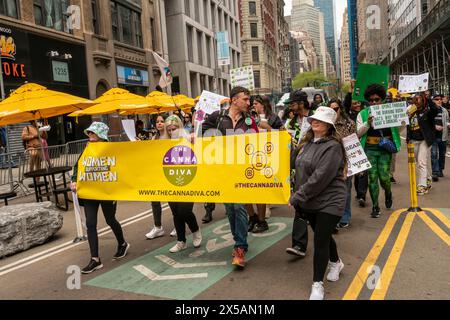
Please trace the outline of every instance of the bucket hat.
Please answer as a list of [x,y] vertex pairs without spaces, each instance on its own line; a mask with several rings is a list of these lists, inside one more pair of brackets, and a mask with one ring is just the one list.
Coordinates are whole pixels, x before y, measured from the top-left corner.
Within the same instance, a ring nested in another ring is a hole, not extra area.
[[316,111],[313,116],[308,117],[308,121],[310,124],[313,119],[324,122],[330,124],[335,128],[335,123],[337,119],[337,114],[332,108],[326,107],[319,107]]
[[105,124],[101,122],[93,122],[90,126],[90,127],[84,130],[84,132],[87,136],[89,131],[94,133],[101,139],[108,141],[108,135],[109,127]]

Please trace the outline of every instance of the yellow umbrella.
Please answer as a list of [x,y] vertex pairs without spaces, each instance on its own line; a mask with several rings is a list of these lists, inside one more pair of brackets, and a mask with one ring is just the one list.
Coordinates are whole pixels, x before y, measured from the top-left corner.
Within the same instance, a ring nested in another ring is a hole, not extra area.
[[47,89],[46,87],[33,83],[27,83],[17,89],[6,99],[0,103],[0,125],[6,125],[45,118],[58,116],[89,107],[95,103],[90,100],[68,94]]
[[150,107],[150,105],[146,98],[131,93],[127,90],[119,88],[114,88],[109,90],[101,96],[95,100],[96,105],[81,111],[76,111],[69,115],[74,117],[86,115],[111,114],[112,113],[134,109],[139,108],[146,108]]

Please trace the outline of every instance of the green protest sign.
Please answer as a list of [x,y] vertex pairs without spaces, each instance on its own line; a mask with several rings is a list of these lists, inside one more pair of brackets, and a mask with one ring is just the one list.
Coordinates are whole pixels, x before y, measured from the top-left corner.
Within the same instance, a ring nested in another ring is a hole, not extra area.
[[383,65],[363,64],[359,64],[358,69],[357,77],[352,98],[353,100],[360,101],[365,101],[364,94],[368,86],[372,84],[380,84],[384,86],[386,90],[388,89],[389,73],[389,67]]

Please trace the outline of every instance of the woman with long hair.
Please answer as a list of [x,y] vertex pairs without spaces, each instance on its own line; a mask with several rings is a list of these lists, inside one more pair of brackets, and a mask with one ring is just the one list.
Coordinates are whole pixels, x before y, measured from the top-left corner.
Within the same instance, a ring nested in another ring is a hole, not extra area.
[[337,114],[331,108],[319,107],[314,115],[308,118],[311,128],[301,142],[298,148],[298,153],[295,159],[296,174],[294,192],[289,202],[296,210],[296,216],[306,217],[314,233],[314,256],[313,260],[314,270],[312,290],[310,300],[322,300],[324,296],[323,281],[328,265],[330,269],[327,277],[328,281],[339,281],[339,275],[344,266],[338,255],[336,244],[332,236],[335,227],[339,222],[343,214],[346,200],[346,187],[345,182],[347,165],[344,148],[340,137],[336,130],[335,125]]
[[[144,236],[148,239],[151,240],[158,237],[164,236],[165,232],[162,226],[162,211],[161,202],[151,202],[152,209],[154,221],[154,227]],[[156,134],[152,138],[152,140],[161,140],[168,139],[168,137],[165,125],[165,117],[162,115],[158,115],[156,119]],[[170,234],[170,236],[176,236],[175,228]]]
[[[280,118],[273,112],[269,97],[257,95],[253,100],[253,108],[256,114],[258,126],[260,130],[265,130],[269,131],[273,129],[278,130],[284,127]],[[249,227],[248,232],[259,233],[269,230],[269,227],[265,218],[266,214],[267,204],[256,204],[257,210],[257,214],[254,210],[253,204],[247,204],[247,211],[249,215]]]
[[[116,253],[112,258],[116,260],[123,258],[126,255],[130,245],[125,241],[120,223],[117,220],[115,216],[117,207],[117,201],[107,201],[99,200],[81,199],[85,209],[87,233],[91,257],[89,264],[80,271],[84,274],[87,274],[104,267],[99,257],[98,248],[97,217],[100,205],[107,224],[111,227],[118,243],[118,248]],[[101,122],[93,122],[84,132],[89,138],[89,143],[107,142],[109,129],[107,125]],[[70,186],[72,191],[76,193],[77,187],[78,161],[74,168]]]
[[[193,212],[194,203],[168,202],[173,214],[175,227],[177,235],[177,243],[168,251],[175,253],[187,249],[185,224],[187,224],[193,235],[193,246],[196,248],[200,247],[202,240],[202,235],[195,216]],[[179,117],[175,115],[171,115],[166,119],[165,124],[168,136],[172,139],[188,138],[188,135],[183,126],[183,123]]]

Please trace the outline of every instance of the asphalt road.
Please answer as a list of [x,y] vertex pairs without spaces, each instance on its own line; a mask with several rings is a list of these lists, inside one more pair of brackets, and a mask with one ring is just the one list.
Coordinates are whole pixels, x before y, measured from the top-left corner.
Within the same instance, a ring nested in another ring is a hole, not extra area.
[[[88,275],[77,276],[77,268],[85,266],[89,260],[89,250],[86,242],[75,245],[71,243],[75,236],[74,211],[64,212],[64,226],[52,240],[45,244],[0,260],[0,299],[153,299],[295,300],[308,299],[312,283],[313,249],[312,231],[309,235],[310,242],[306,258],[299,260],[286,254],[285,249],[291,245],[290,235],[293,213],[287,206],[275,206],[269,219],[270,229],[268,235],[261,237],[250,236],[250,246],[248,266],[242,271],[234,270],[231,264],[231,249],[223,205],[218,205],[211,224],[201,226],[204,233],[204,241],[200,250],[195,250],[189,242],[190,247],[181,254],[170,254],[167,249],[176,241],[168,235],[174,226],[169,208],[163,211],[163,225],[166,231],[166,236],[153,240],[146,240],[144,236],[153,224],[149,203],[119,203],[118,217],[123,223],[126,240],[131,244],[129,254],[121,261],[111,261],[117,247],[113,234],[107,230],[100,235],[100,255],[105,268]],[[448,167],[445,173],[446,177],[435,183],[429,194],[419,198],[421,208],[440,208],[440,212],[406,213],[400,209],[410,207],[406,147],[398,157],[395,177],[399,183],[393,186],[394,198],[394,210],[386,210],[382,205],[382,216],[378,219],[370,219],[370,204],[365,208],[359,208],[355,202],[353,206],[353,216],[350,227],[335,235],[339,254],[345,265],[339,281],[335,283],[325,282],[325,299],[450,299],[450,208],[450,174]],[[195,211],[199,224],[204,213],[202,204],[196,204]],[[104,219],[99,218],[99,230],[106,227]],[[33,201],[33,197],[12,201],[12,204],[24,201]],[[80,279],[80,289],[76,287]]]

